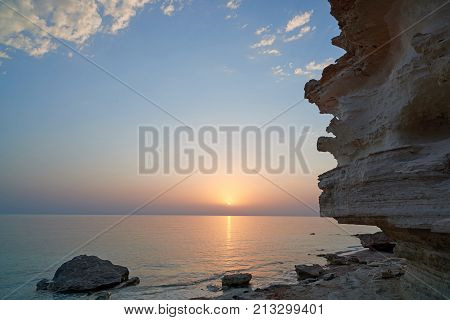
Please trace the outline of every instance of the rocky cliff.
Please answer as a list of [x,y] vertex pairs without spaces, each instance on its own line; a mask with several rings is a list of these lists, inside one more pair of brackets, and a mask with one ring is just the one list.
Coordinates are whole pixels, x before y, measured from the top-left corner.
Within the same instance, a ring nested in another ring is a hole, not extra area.
[[327,130],[334,137],[320,137],[317,150],[332,153],[338,162],[337,167],[319,177],[321,215],[335,218],[341,223],[377,225],[390,237],[397,241],[396,254],[409,260],[403,288],[406,296],[424,298],[448,298],[450,294],[450,64],[450,4],[448,0],[330,0],[332,14],[338,21],[342,34],[331,40],[333,44],[344,49],[346,53],[323,71],[322,79],[309,81],[305,87],[305,97],[319,107],[319,112],[334,115]]

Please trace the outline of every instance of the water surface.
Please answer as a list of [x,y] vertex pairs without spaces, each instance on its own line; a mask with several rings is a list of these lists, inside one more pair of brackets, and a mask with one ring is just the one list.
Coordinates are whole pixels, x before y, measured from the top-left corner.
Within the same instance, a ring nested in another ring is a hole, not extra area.
[[[72,257],[81,254],[95,255],[130,268],[130,276],[140,276],[141,285],[113,292],[113,299],[187,299],[195,297],[220,295],[214,289],[220,287],[220,279],[225,273],[243,271],[253,273],[252,287],[256,288],[276,284],[296,283],[294,265],[304,263],[324,263],[324,259],[314,256],[321,253],[360,249],[359,240],[349,235],[357,233],[371,233],[377,231],[376,227],[344,225],[337,226],[329,219],[312,217],[170,216],[134,216],[127,219],[81,249],[59,262],[66,255],[118,221],[121,216],[42,215],[36,216],[16,215],[0,216],[0,298],[19,299],[69,299],[88,298],[84,295],[62,295],[35,291],[36,279],[44,277],[51,278],[58,266]],[[44,271],[56,262],[56,266]]]

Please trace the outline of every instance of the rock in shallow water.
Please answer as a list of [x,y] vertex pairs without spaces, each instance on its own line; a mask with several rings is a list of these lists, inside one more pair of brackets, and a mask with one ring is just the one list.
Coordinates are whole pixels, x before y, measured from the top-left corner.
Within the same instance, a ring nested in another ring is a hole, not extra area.
[[[58,268],[52,280],[43,279],[37,283],[37,290],[49,290],[62,293],[92,292],[115,287],[122,283],[127,283],[129,275],[128,268],[113,264],[107,260],[103,260],[95,256],[80,255],[65,263]],[[132,278],[134,284],[140,283],[138,278]]]
[[324,273],[324,271],[323,267],[317,264],[313,264],[311,265],[297,265],[295,266],[295,270],[297,274],[298,280],[303,280],[313,278],[317,278]]
[[248,273],[237,273],[239,274],[225,275],[222,279],[222,286],[225,287],[239,287],[248,286],[252,278],[252,275]]

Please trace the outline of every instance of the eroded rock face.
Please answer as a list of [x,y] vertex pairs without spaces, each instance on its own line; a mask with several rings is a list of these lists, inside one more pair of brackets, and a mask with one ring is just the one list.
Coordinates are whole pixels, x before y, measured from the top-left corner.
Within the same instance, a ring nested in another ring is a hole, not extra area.
[[337,167],[319,177],[321,215],[335,218],[342,223],[378,225],[396,244],[395,253],[409,260],[404,284],[405,294],[413,297],[446,298],[450,296],[450,77],[450,5],[444,0],[386,0],[374,1],[352,0],[330,0],[332,14],[338,21],[342,33],[331,42],[347,51],[345,55],[324,70],[321,80],[312,80],[305,85],[305,97],[319,107],[319,112],[334,115],[327,130],[335,136],[318,139],[318,150],[332,153],[338,162]]
[[394,249],[395,245],[395,243],[382,232],[376,232],[378,233],[370,234],[360,234],[354,235],[361,240],[361,245],[365,248],[369,248],[370,250],[379,251],[389,252],[392,253]]

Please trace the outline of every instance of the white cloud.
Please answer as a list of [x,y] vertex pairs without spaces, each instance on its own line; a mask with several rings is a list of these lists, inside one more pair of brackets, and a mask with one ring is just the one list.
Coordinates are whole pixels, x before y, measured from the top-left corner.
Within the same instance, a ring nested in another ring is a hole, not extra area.
[[227,8],[233,10],[235,10],[239,8],[241,4],[241,0],[229,0],[226,5]]
[[260,42],[256,43],[251,46],[251,48],[258,48],[266,46],[270,46],[275,42],[276,38],[276,36],[274,35],[269,35],[271,36],[267,36],[261,39]]
[[289,76],[290,75],[286,72],[284,70],[282,66],[279,65],[275,67],[272,67],[272,74],[280,80],[283,80],[285,78]]
[[306,71],[301,68],[297,68],[294,70],[294,74],[297,76],[310,76],[312,73],[310,71]]
[[267,49],[260,52],[262,54],[274,56],[280,56],[281,54],[281,52],[277,49]]
[[291,42],[297,40],[301,38],[306,34],[310,32],[315,30],[315,27],[312,27],[312,28],[308,25],[300,28],[299,33],[288,37],[284,37],[283,40],[285,42]]
[[333,63],[334,59],[332,58],[328,58],[323,61],[319,63],[316,63],[315,60],[311,61],[303,68],[296,68],[294,71],[294,75],[299,76],[306,76],[310,78],[314,77],[314,71],[320,71],[322,70],[329,65]]
[[264,33],[269,31],[270,27],[271,26],[264,26],[266,27],[261,27],[256,30],[255,33],[256,35],[260,35]]
[[0,51],[0,59],[11,59],[10,57],[6,52]]
[[317,64],[314,60],[310,62],[306,65],[306,70],[311,71],[318,71],[322,70],[326,67],[334,62],[334,59],[332,58],[328,58],[323,61],[324,62],[318,63]]
[[294,16],[287,24],[285,28],[285,32],[290,32],[297,28],[307,24],[307,22],[308,24],[313,13],[313,10],[310,11],[307,11],[301,14]]
[[182,7],[183,1],[189,0],[85,0],[81,1],[59,0],[34,1],[29,0],[12,0],[7,2],[19,12],[33,21],[35,25],[26,20],[4,5],[0,5],[0,44],[16,49],[24,51],[32,56],[41,56],[58,47],[56,41],[40,28],[46,30],[59,39],[70,42],[80,46],[96,33],[103,32],[114,34],[128,26],[131,19],[146,5],[162,3],[161,7],[164,14],[171,15],[175,9],[173,3],[177,3]]
[[109,32],[114,33],[128,26],[129,22],[132,17],[136,15],[137,10],[141,8],[148,3],[156,2],[153,0],[97,0],[103,7],[104,11],[104,15],[112,17],[113,21],[111,25],[106,27]]
[[233,14],[229,14],[225,16],[225,20],[229,20],[232,19],[237,18],[237,14],[235,13],[231,13]]
[[175,11],[175,8],[173,4],[171,3],[167,3],[169,4],[163,4],[161,7],[161,9],[164,15],[171,16],[172,16]]

